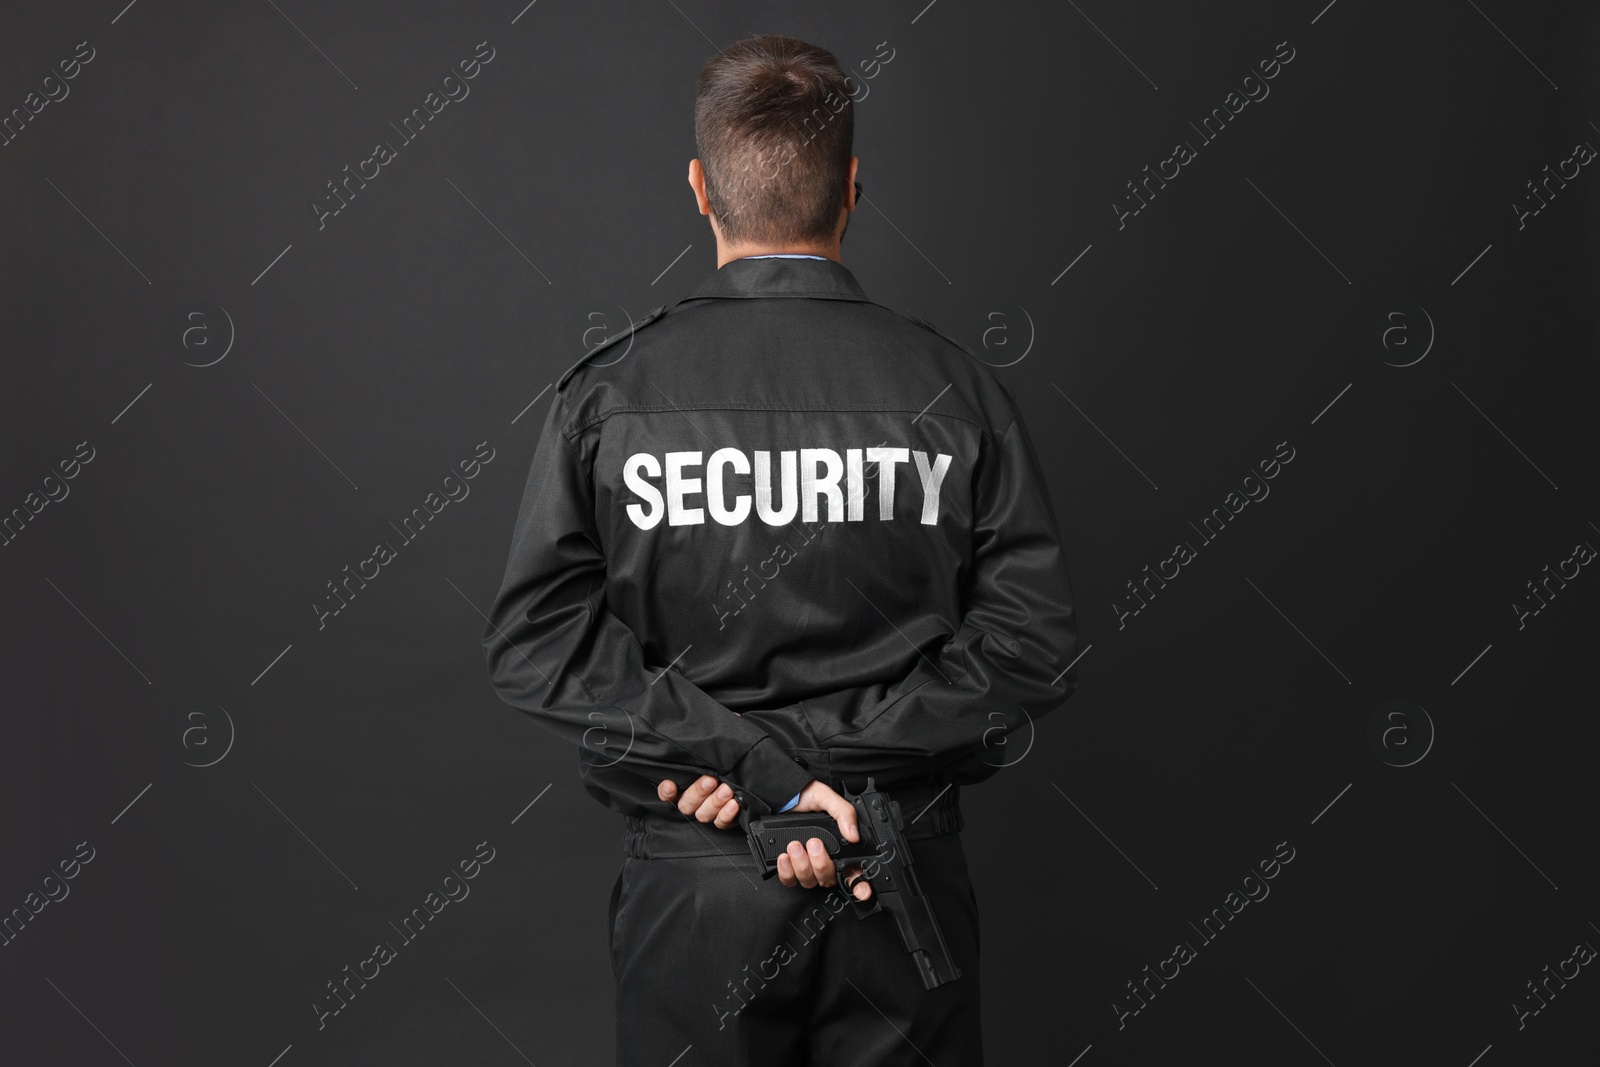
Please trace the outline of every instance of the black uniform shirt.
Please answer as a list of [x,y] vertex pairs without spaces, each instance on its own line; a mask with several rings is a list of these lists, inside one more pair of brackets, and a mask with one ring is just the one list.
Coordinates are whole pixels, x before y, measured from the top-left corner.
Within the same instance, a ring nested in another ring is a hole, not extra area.
[[624,814],[663,809],[655,783],[709,772],[742,788],[766,808],[780,808],[812,778],[856,787],[870,773],[881,785],[982,780],[1004,762],[999,740],[1061,704],[1075,688],[1076,627],[1057,519],[1014,395],[972,354],[927,324],[869,301],[848,269],[831,260],[751,258],[731,261],[670,311],[659,310],[589,353],[560,379],[532,462],[504,576],[483,637],[492,681],[502,699],[578,745],[583,779],[591,794]]

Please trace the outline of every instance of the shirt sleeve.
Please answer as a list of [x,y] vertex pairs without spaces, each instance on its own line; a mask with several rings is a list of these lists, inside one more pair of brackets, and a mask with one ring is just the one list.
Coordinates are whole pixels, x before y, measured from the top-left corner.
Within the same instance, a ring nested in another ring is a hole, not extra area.
[[592,477],[577,446],[562,431],[568,406],[559,391],[552,403],[534,455],[515,526],[504,579],[490,611],[482,640],[493,688],[504,701],[562,737],[612,761],[634,765],[642,772],[710,773],[737,786],[773,809],[803,789],[812,779],[762,728],[736,714],[677,672],[645,662],[643,648],[633,631],[608,609],[605,598],[606,563],[596,527]]
[[896,683],[834,692],[803,701],[804,716],[820,744],[828,750],[831,772],[838,777],[886,772],[930,772],[959,766],[981,778],[1020,757],[1005,746],[1026,743],[1031,722],[1060,706],[1076,689],[1077,626],[1059,528],[1032,440],[1013,402],[1013,421],[980,459],[975,473],[973,562],[959,627],[934,655],[920,656],[910,674]]

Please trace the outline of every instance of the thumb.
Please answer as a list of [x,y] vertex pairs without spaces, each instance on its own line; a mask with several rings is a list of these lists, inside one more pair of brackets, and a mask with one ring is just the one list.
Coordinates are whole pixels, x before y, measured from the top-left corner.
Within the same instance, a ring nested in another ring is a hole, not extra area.
[[852,843],[858,843],[860,838],[856,820],[856,809],[849,801],[835,793],[827,802],[827,813],[834,818],[844,836]]

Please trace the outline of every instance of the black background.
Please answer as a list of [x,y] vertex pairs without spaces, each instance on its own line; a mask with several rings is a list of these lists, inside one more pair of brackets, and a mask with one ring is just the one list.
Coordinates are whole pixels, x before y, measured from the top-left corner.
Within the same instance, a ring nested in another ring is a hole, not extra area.
[[[9,515],[84,440],[96,457],[0,551],[5,614],[1,909],[9,915],[84,840],[95,858],[0,950],[0,1036],[7,1063],[602,1063],[614,1040],[604,910],[620,858],[619,823],[578,788],[573,753],[494,698],[478,642],[553,379],[601,335],[691,290],[715,265],[713,240],[686,187],[695,72],[712,51],[752,32],[788,32],[830,48],[848,69],[893,50],[857,103],[856,148],[868,197],[844,242],[845,261],[873,299],[930,318],[990,362],[1022,398],[1066,533],[1082,629],[1081,691],[1018,745],[1016,764],[964,798],[983,927],[985,1025],[991,1062],[1365,1064],[1553,1063],[1593,1048],[1600,979],[1588,966],[1519,1029],[1513,1002],[1584,940],[1597,946],[1593,654],[1600,581],[1585,569],[1519,629],[1513,600],[1600,531],[1594,467],[1596,188],[1590,166],[1518,228],[1526,183],[1600,137],[1594,6],[1456,2],[970,4],[585,3],[219,4],[110,1],[13,9],[0,36],[0,108],[7,114],[86,39],[95,57],[0,153],[4,321],[0,511]],[[322,630],[311,605],[484,440],[496,451],[471,488]],[[470,889],[320,1030],[314,1004],[483,840],[496,851]],[[1285,40],[1295,58],[1148,206],[1119,229],[1114,201]],[[495,58],[321,230],[310,205],[485,40]],[[1296,457],[1211,545],[1190,530],[1283,441]],[[1190,930],[1283,841],[1295,858],[1212,944]],[[1200,552],[1138,615],[1119,620],[1112,603],[1184,539]],[[1187,939],[1199,954],[1138,1014],[1126,985]],[[1375,712],[1394,699],[1410,702],[1387,747],[1368,740]]]

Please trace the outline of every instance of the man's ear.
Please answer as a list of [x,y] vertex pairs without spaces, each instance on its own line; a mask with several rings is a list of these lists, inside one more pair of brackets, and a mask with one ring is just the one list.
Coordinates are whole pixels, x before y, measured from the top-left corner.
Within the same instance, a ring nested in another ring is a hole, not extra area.
[[695,194],[699,212],[702,216],[711,214],[711,207],[705,191],[704,174],[699,158],[694,158],[689,161],[688,180]]
[[846,210],[852,213],[857,207],[857,199],[855,191],[855,184],[858,168],[858,158],[852,155],[849,162],[847,179]]

